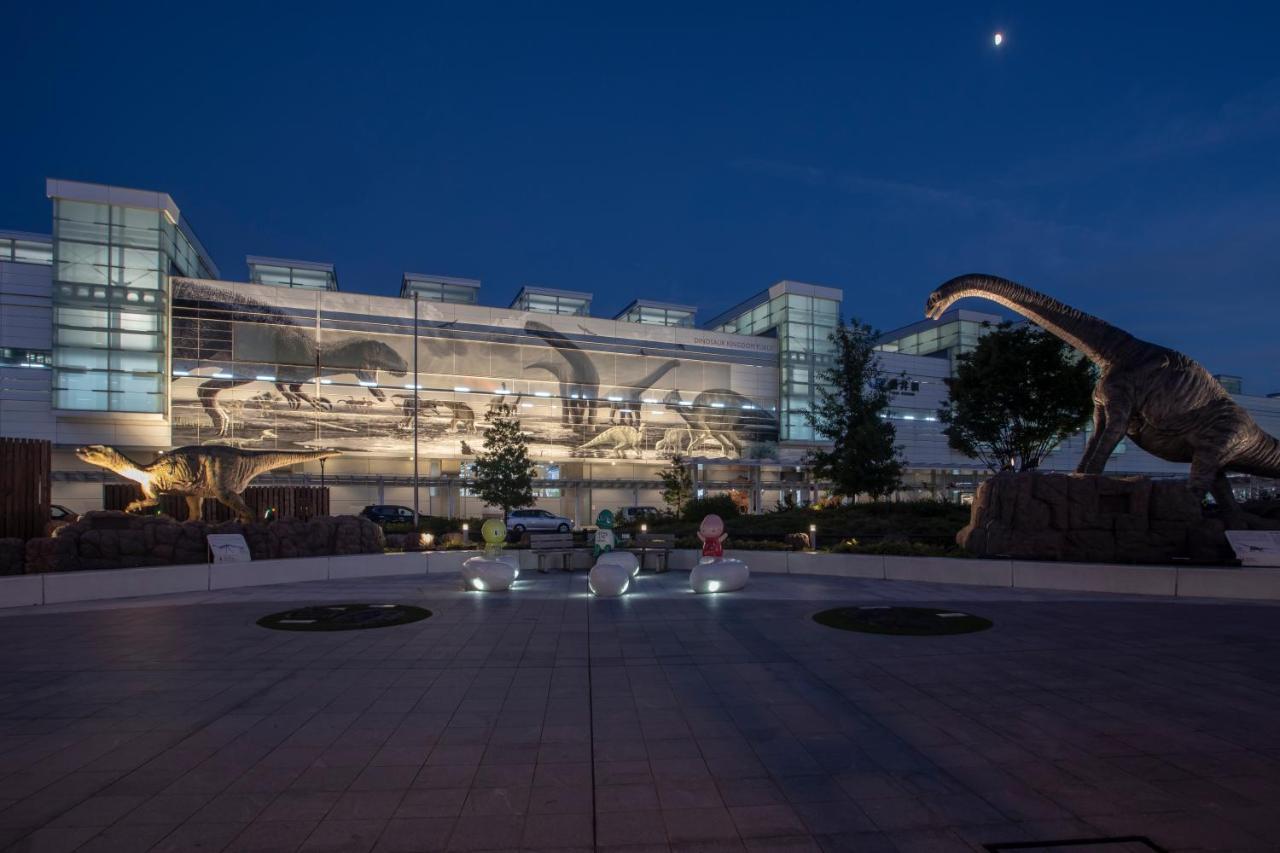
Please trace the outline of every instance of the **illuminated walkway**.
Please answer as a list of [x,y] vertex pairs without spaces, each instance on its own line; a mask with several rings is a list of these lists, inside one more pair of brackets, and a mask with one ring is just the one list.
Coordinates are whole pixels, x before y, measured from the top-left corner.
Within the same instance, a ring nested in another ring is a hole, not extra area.
[[[0,613],[0,849],[54,851],[559,849],[973,851],[995,843],[1138,835],[1170,850],[1280,850],[1280,609],[1272,606],[761,575],[741,594],[700,598],[686,592],[687,573],[642,577],[638,594],[607,602],[585,596],[585,575],[526,575],[512,594],[457,592],[455,578],[334,582]],[[996,623],[988,632],[951,637],[891,637],[840,632],[813,623],[811,613],[840,603],[931,602],[985,616]],[[295,604],[337,600],[411,602],[435,611],[431,619],[399,627],[325,634],[267,631],[255,619]],[[1153,849],[1132,844],[1065,849],[1102,853]]]

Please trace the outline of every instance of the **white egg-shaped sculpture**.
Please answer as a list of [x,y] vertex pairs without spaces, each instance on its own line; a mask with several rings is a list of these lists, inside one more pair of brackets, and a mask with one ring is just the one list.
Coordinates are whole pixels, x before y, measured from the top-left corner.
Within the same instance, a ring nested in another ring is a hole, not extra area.
[[517,576],[517,569],[507,561],[482,557],[473,557],[464,561],[461,570],[464,588],[479,591],[496,591],[509,589]]
[[695,593],[710,593],[734,591],[745,587],[749,580],[749,569],[747,564],[737,559],[727,558],[699,562],[690,572],[690,586]]
[[637,576],[640,572],[640,564],[639,560],[635,554],[627,551],[609,551],[600,555],[597,561],[597,565],[601,563],[609,563],[624,566],[630,573],[631,577]]
[[500,561],[509,564],[515,572],[515,577],[518,579],[520,573],[519,556],[517,553],[504,553],[494,558]]
[[618,563],[610,562],[597,562],[588,574],[588,584],[592,593],[601,597],[613,597],[620,596],[626,592],[631,582],[631,573],[629,568]]

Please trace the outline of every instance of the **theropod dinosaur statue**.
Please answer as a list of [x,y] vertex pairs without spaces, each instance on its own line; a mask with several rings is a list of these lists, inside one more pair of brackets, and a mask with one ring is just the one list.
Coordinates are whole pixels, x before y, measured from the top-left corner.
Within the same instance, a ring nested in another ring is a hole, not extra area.
[[1241,517],[1226,477],[1227,470],[1280,479],[1280,441],[1260,428],[1253,419],[1198,362],[1178,352],[1136,338],[1106,322],[999,276],[975,275],[960,276],[941,285],[926,300],[926,316],[936,320],[955,302],[966,297],[982,297],[1015,311],[1080,351],[1101,370],[1094,391],[1094,427],[1076,472],[1100,475],[1118,442],[1127,435],[1139,448],[1170,462],[1190,462],[1189,488],[1200,498],[1209,491],[1235,524]]
[[105,468],[139,484],[145,497],[126,506],[126,511],[131,512],[157,506],[161,494],[183,495],[187,502],[189,521],[201,518],[201,505],[204,498],[213,497],[229,508],[245,523],[254,521],[253,513],[243,499],[242,493],[256,476],[278,468],[309,461],[327,459],[341,454],[333,450],[297,452],[250,450],[218,445],[180,447],[163,453],[151,464],[139,464],[110,446],[92,445],[76,449],[76,456],[85,462]]

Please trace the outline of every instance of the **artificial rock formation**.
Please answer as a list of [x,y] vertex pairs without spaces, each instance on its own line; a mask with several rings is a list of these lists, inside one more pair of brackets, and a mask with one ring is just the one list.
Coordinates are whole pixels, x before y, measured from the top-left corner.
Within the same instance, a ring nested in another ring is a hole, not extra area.
[[354,516],[322,516],[306,520],[282,519],[269,523],[244,524],[238,521],[211,523],[200,521],[177,522],[165,516],[138,516],[120,512],[88,512],[80,521],[60,528],[53,537],[29,540],[26,545],[26,572],[89,570],[198,563],[207,561],[206,535],[210,533],[243,534],[254,560],[370,553],[381,553],[386,543],[381,528],[369,520]]
[[978,487],[969,524],[957,534],[957,543],[975,556],[1096,562],[1165,563],[1176,560],[1211,563],[1232,560],[1232,552],[1224,536],[1225,524],[1217,518],[1205,518],[1199,503],[1184,481],[1082,474],[1051,474],[1032,471],[1000,474]]

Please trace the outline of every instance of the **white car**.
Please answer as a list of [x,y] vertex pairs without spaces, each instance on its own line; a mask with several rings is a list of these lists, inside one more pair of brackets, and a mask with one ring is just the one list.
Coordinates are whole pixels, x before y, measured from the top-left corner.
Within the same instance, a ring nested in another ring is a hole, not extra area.
[[518,535],[523,534],[526,530],[543,532],[548,531],[567,533],[573,529],[574,524],[572,519],[555,515],[545,510],[537,509],[520,509],[509,512],[506,518],[507,530]]

